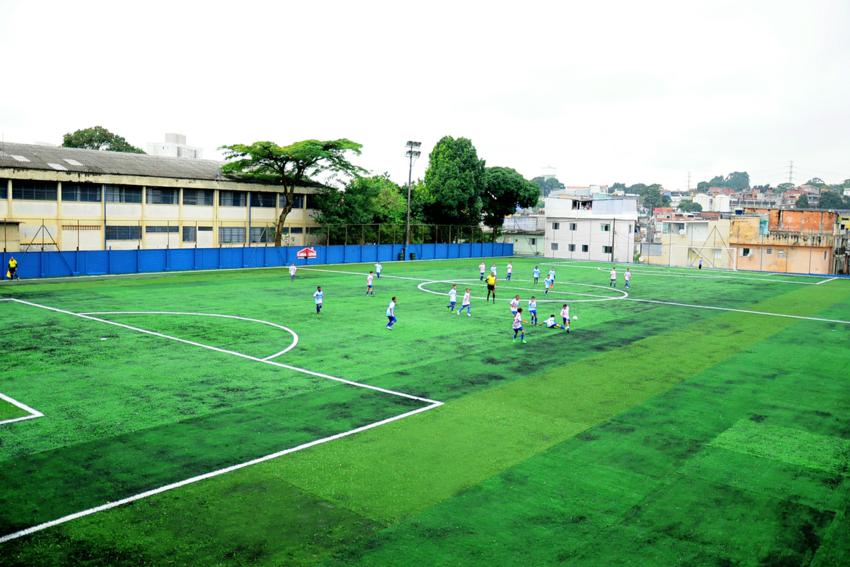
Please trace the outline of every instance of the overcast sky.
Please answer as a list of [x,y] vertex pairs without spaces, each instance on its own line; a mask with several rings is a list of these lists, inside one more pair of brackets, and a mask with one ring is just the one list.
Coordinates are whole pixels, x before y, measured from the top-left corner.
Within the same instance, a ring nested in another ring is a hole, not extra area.
[[61,143],[63,133],[100,124],[139,146],[162,139],[164,132],[180,132],[214,159],[221,144],[270,140],[283,144],[302,139],[347,137],[364,145],[359,164],[406,182],[405,141],[421,140],[424,157],[415,165],[414,176],[423,176],[429,150],[442,135],[470,137],[487,164],[513,167],[530,178],[554,167],[560,180],[570,185],[659,182],[669,189],[685,189],[690,170],[693,182],[735,170],[749,170],[754,183],[786,181],[789,161],[794,160],[796,182],[818,175],[830,183],[850,178],[850,4],[848,0],[547,2],[196,2],[53,2],[0,0],[0,53],[3,77],[0,98],[0,132],[5,141]]

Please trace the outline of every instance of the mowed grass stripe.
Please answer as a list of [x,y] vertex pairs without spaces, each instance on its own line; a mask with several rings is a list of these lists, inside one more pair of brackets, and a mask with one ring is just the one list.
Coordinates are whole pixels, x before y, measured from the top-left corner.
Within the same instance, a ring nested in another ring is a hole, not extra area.
[[[767,324],[757,316],[729,313],[666,333],[547,372],[466,396],[423,416],[359,437],[293,456],[277,463],[281,478],[323,498],[346,505],[361,515],[390,523],[435,504],[598,423],[635,406],[793,324],[793,320],[782,320]],[[820,310],[850,297],[850,287],[828,296],[806,286],[753,306],[766,311],[788,303],[806,303],[811,310]],[[688,364],[671,364],[663,356],[671,352],[688,352]],[[337,474],[337,464],[347,463],[344,475]]]

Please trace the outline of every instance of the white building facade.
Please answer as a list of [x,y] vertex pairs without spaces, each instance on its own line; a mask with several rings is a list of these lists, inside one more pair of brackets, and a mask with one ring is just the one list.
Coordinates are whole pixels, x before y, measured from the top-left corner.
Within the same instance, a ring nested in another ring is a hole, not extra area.
[[187,145],[187,139],[185,135],[174,133],[165,133],[165,142],[157,143],[148,143],[146,149],[148,154],[157,156],[187,158],[188,159],[202,159],[202,152],[201,148],[191,146]]
[[597,195],[582,195],[559,192],[546,198],[545,207],[546,218],[544,256],[554,258],[625,263],[630,263],[634,260],[635,246],[635,228],[638,218],[636,198],[610,198]]

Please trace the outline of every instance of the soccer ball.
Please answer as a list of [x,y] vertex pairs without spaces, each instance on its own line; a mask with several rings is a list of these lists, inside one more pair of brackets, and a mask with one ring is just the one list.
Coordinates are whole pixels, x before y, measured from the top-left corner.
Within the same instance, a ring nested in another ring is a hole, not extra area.
[[576,315],[574,316],[573,317],[574,320],[578,320],[578,316]]

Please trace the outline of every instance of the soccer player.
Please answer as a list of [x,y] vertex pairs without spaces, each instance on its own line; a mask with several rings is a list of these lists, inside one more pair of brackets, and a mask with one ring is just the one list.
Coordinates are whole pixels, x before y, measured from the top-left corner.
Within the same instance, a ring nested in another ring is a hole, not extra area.
[[699,260],[698,266],[698,270],[701,270],[703,265],[703,260],[701,257]]
[[544,294],[548,294],[551,286],[552,282],[549,275],[547,275],[544,279]]
[[629,268],[627,268],[624,274],[625,288],[626,289],[630,289],[630,287],[631,273]]
[[7,277],[9,280],[19,279],[19,276],[17,276],[17,270],[18,264],[17,260],[13,257],[11,257],[8,262]]
[[468,317],[471,317],[471,292],[470,288],[466,288],[464,295],[462,299],[461,306],[457,313],[458,317],[462,313],[464,309],[466,309]]
[[293,281],[295,280],[297,269],[296,265],[294,263],[290,265],[289,270],[290,280]]
[[563,328],[570,334],[570,321],[571,323],[570,314],[570,310],[569,305],[565,303],[562,307],[561,311],[561,315],[563,323]]
[[538,266],[535,266],[533,270],[533,282],[535,285],[538,284],[539,279],[541,271],[540,270]]
[[388,319],[388,322],[386,326],[388,330],[392,329],[397,320],[395,314],[395,310],[397,303],[397,299],[393,295],[386,311],[386,315]]
[[319,315],[323,306],[323,299],[324,295],[321,286],[317,286],[317,290],[313,294],[314,299],[316,308],[316,314]]
[[561,325],[557,324],[556,319],[554,314],[551,314],[549,318],[544,321],[545,326],[549,329],[562,329]]
[[450,312],[454,312],[456,306],[457,300],[457,287],[454,283],[448,293],[449,299],[449,303],[447,307]]
[[520,336],[521,341],[524,345],[526,342],[524,335],[524,330],[522,324],[522,308],[519,308],[513,319],[513,327],[514,335],[513,340],[515,343],[518,333]]
[[510,305],[511,313],[514,315],[516,315],[519,309],[520,297],[521,296],[517,295],[510,301]]
[[506,280],[509,281],[511,280],[513,267],[511,262],[510,261],[507,265],[506,272]]
[[490,273],[494,276],[497,276],[497,268],[495,264],[493,264],[490,269]]
[[485,273],[486,269],[486,265],[483,261],[479,264],[480,280],[480,281],[484,281]]
[[367,276],[366,281],[367,286],[366,291],[367,296],[374,296],[373,280],[374,276],[372,271],[370,271]]
[[554,287],[554,285],[556,277],[555,269],[551,268],[548,273],[548,276],[550,280],[550,287]]
[[610,278],[609,287],[616,287],[617,280],[617,276],[616,267],[612,265],[612,269],[610,271]]
[[378,279],[382,278],[381,277],[382,268],[382,264],[378,261],[375,265],[375,272],[377,276]]
[[495,305],[496,297],[495,291],[496,281],[496,276],[492,273],[487,276],[486,282],[487,286],[487,297],[485,302],[489,301],[492,293],[493,302]]
[[528,302],[528,308],[530,315],[530,320],[531,324],[535,326],[538,324],[537,304],[536,299],[533,295]]

